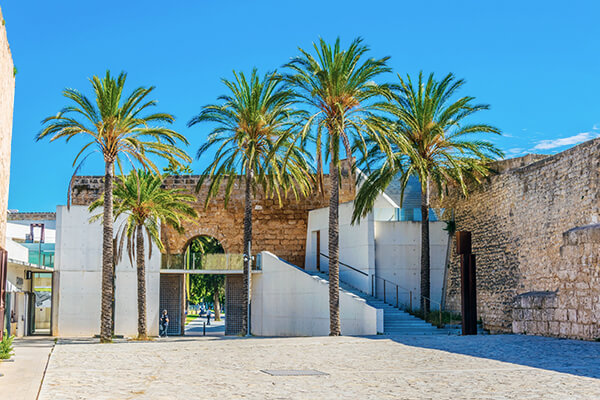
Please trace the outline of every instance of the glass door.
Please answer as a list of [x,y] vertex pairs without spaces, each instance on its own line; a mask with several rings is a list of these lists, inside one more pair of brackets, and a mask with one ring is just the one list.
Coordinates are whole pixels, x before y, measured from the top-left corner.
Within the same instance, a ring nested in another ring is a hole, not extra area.
[[31,334],[38,335],[51,335],[52,299],[52,273],[34,273],[32,279],[32,289],[33,295],[31,307],[32,311],[31,316],[32,321],[30,330]]

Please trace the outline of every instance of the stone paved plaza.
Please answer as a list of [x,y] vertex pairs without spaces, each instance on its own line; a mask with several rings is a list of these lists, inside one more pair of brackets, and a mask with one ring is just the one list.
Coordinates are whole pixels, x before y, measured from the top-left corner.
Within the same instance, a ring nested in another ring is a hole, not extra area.
[[[600,399],[600,343],[556,339],[528,336],[498,335],[470,337],[452,336],[390,337],[355,338],[351,337],[285,338],[172,338],[150,342],[123,342],[106,345],[84,340],[59,340],[51,356],[39,400],[95,399],[428,399]],[[323,376],[270,376],[260,370],[292,370],[314,369],[327,373]]]

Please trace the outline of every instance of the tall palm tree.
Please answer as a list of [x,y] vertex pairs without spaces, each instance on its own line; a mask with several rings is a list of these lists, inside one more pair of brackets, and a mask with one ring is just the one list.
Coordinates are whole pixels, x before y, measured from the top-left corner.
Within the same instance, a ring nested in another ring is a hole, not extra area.
[[156,155],[178,164],[182,161],[191,161],[185,152],[176,146],[180,143],[188,144],[184,136],[164,126],[173,122],[174,116],[164,113],[155,113],[145,114],[158,102],[147,97],[153,92],[154,87],[136,89],[127,97],[122,96],[127,75],[123,72],[115,79],[108,70],[104,79],[94,76],[90,79],[94,92],[94,102],[78,90],[68,88],[63,91],[63,95],[71,103],[55,115],[42,120],[44,127],[36,137],[37,141],[49,137],[51,142],[60,139],[70,140],[75,137],[81,137],[87,141],[74,159],[75,175],[87,157],[96,152],[101,154],[105,163],[103,237],[102,271],[101,329],[100,333],[101,343],[111,342],[112,336],[111,310],[113,295],[113,203],[112,199],[115,162],[120,168],[123,157],[130,162],[137,162],[146,168],[157,170],[150,156]]
[[[198,150],[197,157],[201,158],[209,149],[217,148],[213,160],[203,173],[195,189],[199,191],[205,181],[209,181],[206,202],[218,194],[221,184],[225,181],[225,208],[239,173],[243,178],[245,189],[244,228],[243,243],[244,253],[249,254],[252,237],[252,204],[253,194],[259,186],[269,195],[277,196],[280,206],[282,197],[291,191],[295,196],[306,195],[310,189],[310,170],[305,158],[306,154],[297,142],[297,121],[302,113],[293,109],[294,98],[291,91],[286,89],[275,73],[270,73],[261,78],[255,68],[248,80],[243,73],[234,73],[234,80],[222,80],[230,93],[219,97],[222,103],[204,106],[200,113],[189,122],[188,126],[206,122],[213,123],[213,128],[206,142]],[[249,305],[250,275],[250,260],[246,257],[244,263],[244,304]],[[243,313],[242,334],[248,333],[248,313]]]
[[336,336],[341,334],[339,310],[339,224],[340,142],[343,144],[347,158],[352,159],[351,139],[359,139],[358,144],[367,136],[379,143],[385,150],[385,138],[379,135],[380,130],[377,115],[373,113],[379,96],[388,92],[388,85],[378,85],[372,80],[391,70],[385,65],[389,57],[379,59],[365,58],[369,49],[360,38],[355,39],[347,49],[342,49],[339,37],[333,47],[322,40],[313,44],[315,56],[300,48],[300,56],[294,58],[284,66],[290,70],[283,78],[293,87],[300,102],[304,104],[309,115],[305,122],[303,135],[313,132],[316,145],[317,168],[320,190],[323,191],[322,170],[322,147],[325,147],[325,156],[330,158],[329,241],[328,247],[329,255],[330,335]]
[[415,86],[409,75],[405,80],[400,77],[392,100],[380,108],[392,116],[390,123],[394,153],[382,153],[376,145],[368,154],[370,164],[379,166],[368,177],[356,196],[353,217],[354,222],[372,210],[376,197],[398,175],[402,189],[402,197],[410,176],[417,176],[421,185],[421,296],[420,305],[423,312],[428,313],[430,309],[430,263],[429,214],[432,185],[439,195],[443,195],[448,184],[456,184],[466,196],[468,182],[478,182],[490,173],[490,161],[504,154],[490,142],[474,138],[474,134],[500,134],[500,130],[490,125],[466,122],[467,118],[479,111],[489,109],[488,105],[473,103],[474,97],[466,96],[453,100],[453,96],[466,82],[461,79],[457,80],[451,73],[438,82],[431,73],[425,83],[422,71]]
[[[121,176],[117,181],[113,192],[114,216],[116,221],[122,214],[126,219],[117,233],[117,259],[121,259],[125,246],[132,266],[136,261],[137,271],[138,309],[138,339],[147,339],[145,250],[144,232],[148,238],[149,250],[149,258],[152,258],[152,243],[156,244],[160,251],[164,251],[164,247],[160,237],[160,224],[172,226],[176,231],[183,233],[182,223],[197,218],[197,213],[189,203],[197,201],[193,195],[183,193],[182,189],[166,189],[161,187],[163,181],[162,177],[147,171],[133,170],[125,177]],[[91,204],[89,208],[90,213],[104,204],[104,196]],[[92,220],[103,218],[103,214],[98,214]]]

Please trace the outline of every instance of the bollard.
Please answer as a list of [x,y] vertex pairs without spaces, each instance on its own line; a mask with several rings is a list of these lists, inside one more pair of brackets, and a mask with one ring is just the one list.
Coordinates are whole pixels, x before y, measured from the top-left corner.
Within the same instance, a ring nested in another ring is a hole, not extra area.
[[206,334],[206,322],[203,322],[203,336],[207,335]]

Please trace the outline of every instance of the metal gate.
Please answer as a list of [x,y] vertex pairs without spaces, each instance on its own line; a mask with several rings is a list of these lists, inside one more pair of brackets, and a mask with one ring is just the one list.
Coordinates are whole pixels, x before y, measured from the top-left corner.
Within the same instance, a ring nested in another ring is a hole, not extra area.
[[162,311],[166,309],[169,317],[169,324],[167,332],[168,335],[182,335],[181,328],[182,323],[181,319],[183,312],[183,283],[182,276],[178,274],[160,274],[160,308],[159,310],[162,316]]

